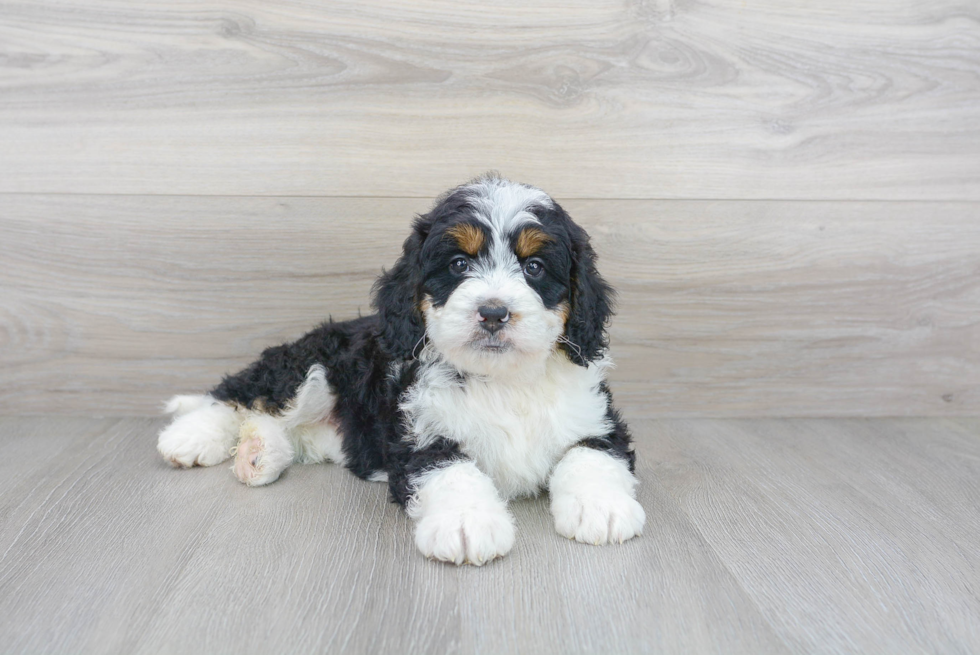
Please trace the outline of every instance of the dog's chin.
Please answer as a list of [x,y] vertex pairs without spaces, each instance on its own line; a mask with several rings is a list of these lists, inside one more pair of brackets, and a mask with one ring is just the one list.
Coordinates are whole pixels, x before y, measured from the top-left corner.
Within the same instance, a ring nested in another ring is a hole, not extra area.
[[474,339],[469,345],[471,349],[481,354],[492,356],[498,356],[514,350],[514,346],[511,342],[499,339],[495,336],[488,336]]
[[504,336],[498,335],[472,335],[472,337],[457,347],[439,351],[446,360],[462,372],[471,374],[504,378],[527,376],[539,371],[548,357],[550,350],[539,351],[537,347],[530,350]]

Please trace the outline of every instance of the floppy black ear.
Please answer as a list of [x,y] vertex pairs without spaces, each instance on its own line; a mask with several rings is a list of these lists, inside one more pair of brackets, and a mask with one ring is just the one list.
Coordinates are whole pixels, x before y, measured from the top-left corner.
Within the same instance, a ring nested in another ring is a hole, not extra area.
[[384,272],[374,285],[372,304],[379,314],[380,324],[379,340],[381,346],[391,357],[399,359],[412,359],[424,335],[424,319],[420,309],[422,286],[421,250],[429,228],[421,217],[415,222],[412,233],[404,242],[402,255],[391,269]]
[[568,223],[571,240],[572,267],[571,272],[570,309],[564,336],[570,342],[560,344],[573,362],[583,366],[598,358],[609,345],[605,327],[613,312],[614,292],[599,274],[595,266],[596,255],[589,242],[588,233],[569,219]]

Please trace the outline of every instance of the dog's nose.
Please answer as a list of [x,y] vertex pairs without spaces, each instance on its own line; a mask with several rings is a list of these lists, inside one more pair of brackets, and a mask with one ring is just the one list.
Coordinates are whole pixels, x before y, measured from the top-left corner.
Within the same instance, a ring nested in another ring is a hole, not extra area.
[[493,334],[502,329],[509,319],[509,311],[507,307],[501,306],[489,306],[485,305],[479,307],[478,311],[480,318],[480,324],[483,329]]

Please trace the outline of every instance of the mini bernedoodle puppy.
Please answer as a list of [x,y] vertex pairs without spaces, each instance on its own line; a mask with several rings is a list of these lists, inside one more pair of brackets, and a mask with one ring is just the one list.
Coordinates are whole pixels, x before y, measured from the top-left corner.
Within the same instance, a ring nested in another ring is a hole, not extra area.
[[548,490],[557,533],[592,545],[624,541],[641,533],[646,515],[635,498],[634,456],[629,431],[614,406],[605,378],[611,363],[605,352],[612,291],[598,273],[588,236],[555,201],[539,189],[489,175],[447,192],[429,213],[416,219],[398,262],[375,283],[372,305],[378,313],[344,322],[328,321],[293,343],[266,349],[256,363],[225,379],[206,395],[176,396],[166,406],[175,418],[159,435],[158,451],[175,466],[212,466],[235,456],[234,475],[253,487],[274,482],[292,462],[337,462],[365,480],[388,482],[391,496],[415,522],[415,542],[424,555],[440,560],[479,565],[510,552],[516,535],[507,500]]

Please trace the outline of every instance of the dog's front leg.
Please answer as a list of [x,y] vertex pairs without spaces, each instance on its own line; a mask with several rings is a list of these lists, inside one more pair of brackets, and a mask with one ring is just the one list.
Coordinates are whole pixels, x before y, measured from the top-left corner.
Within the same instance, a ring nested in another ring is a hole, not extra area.
[[645,522],[645,512],[635,499],[634,487],[637,483],[626,459],[613,454],[611,450],[600,450],[584,446],[577,446],[569,450],[553,470],[549,484],[551,507],[557,533],[580,542],[598,545],[625,541],[641,533]]
[[403,503],[408,514],[416,523],[415,538],[417,547],[427,557],[460,565],[465,563],[479,566],[510,551],[515,539],[514,521],[491,479],[470,460],[463,457],[454,447],[446,448],[444,441],[441,445],[405,453],[396,472],[389,480],[395,498]]

